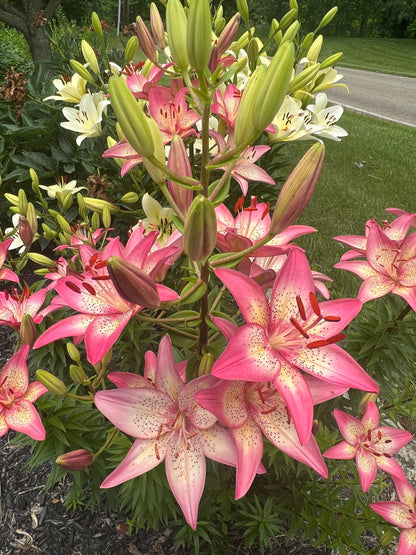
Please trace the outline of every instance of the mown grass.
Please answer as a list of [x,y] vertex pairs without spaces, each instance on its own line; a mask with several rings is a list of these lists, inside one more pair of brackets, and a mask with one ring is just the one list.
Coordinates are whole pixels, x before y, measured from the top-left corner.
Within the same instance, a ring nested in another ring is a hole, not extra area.
[[[384,209],[391,207],[400,208],[410,212],[416,211],[416,142],[414,138],[415,129],[347,112],[345,112],[340,123],[350,134],[340,142],[326,141],[326,156],[322,172],[317,187],[310,203],[301,218],[300,222],[315,227],[319,232],[301,238],[299,242],[307,251],[309,259],[314,269],[328,274],[334,279],[333,290],[335,295],[351,296],[356,294],[361,281],[352,274],[332,268],[346,249],[332,239],[335,235],[356,234],[363,235],[366,221],[371,218],[379,220],[393,218]],[[296,143],[288,146],[288,156],[294,164],[308,147],[305,143]]]
[[332,54],[342,51],[344,54],[338,65],[349,68],[401,75],[411,77],[416,77],[416,40],[410,39],[370,38],[336,37],[325,37],[323,43],[320,59],[324,59]]

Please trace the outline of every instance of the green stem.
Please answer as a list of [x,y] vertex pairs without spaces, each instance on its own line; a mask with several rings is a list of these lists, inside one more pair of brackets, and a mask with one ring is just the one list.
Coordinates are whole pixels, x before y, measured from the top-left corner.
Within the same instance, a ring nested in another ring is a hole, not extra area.
[[[197,354],[202,357],[203,348],[207,345],[208,341],[208,326],[206,322],[206,318],[208,315],[209,310],[208,305],[208,286],[207,289],[200,301],[200,327],[199,340],[197,348]],[[208,263],[205,263],[201,269],[201,280],[208,284],[209,274],[209,270]]]
[[114,439],[115,439],[119,432],[118,428],[114,427],[108,436],[107,440],[105,442],[101,448],[94,454],[94,456],[95,460],[98,456],[100,456],[103,451],[108,448]]
[[269,234],[265,236],[265,237],[246,249],[237,253],[233,253],[228,256],[212,262],[210,263],[210,267],[214,268],[221,265],[238,260],[250,254],[271,240],[274,236],[273,234]]
[[171,171],[161,162],[153,155],[146,158],[155,166],[160,170],[171,180],[178,184],[183,185],[196,190],[200,190],[200,185],[198,181],[192,178],[188,178],[184,176],[179,176]]
[[92,396],[86,396],[78,395],[67,392],[66,394],[65,392],[65,396],[76,399],[92,403],[94,402],[94,397]]
[[171,207],[183,223],[185,220],[185,216],[175,201],[170,192],[166,184],[164,183],[160,185],[160,188],[166,199]]
[[202,190],[202,194],[206,197],[208,197],[209,178],[210,172],[208,168],[209,156],[209,119],[211,111],[210,105],[206,104],[203,111],[202,122],[202,158],[201,163],[200,182]]

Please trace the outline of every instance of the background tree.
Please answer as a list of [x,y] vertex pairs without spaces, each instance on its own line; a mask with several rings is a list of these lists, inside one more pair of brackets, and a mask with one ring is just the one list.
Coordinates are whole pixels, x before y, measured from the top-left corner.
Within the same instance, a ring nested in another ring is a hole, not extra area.
[[10,1],[6,0],[0,0],[0,20],[7,24],[8,26],[16,29],[22,33],[28,44],[31,56],[34,63],[38,65],[46,61],[50,60],[52,56],[50,43],[46,30],[46,26],[48,22],[54,15],[62,0],[14,0]]

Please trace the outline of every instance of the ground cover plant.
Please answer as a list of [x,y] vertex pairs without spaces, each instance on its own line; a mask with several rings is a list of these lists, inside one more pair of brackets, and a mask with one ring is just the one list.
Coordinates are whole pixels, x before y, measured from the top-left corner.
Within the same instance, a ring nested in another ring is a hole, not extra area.
[[[174,526],[176,545],[228,553],[237,534],[242,535],[247,549],[255,545],[262,553],[284,535],[347,552],[369,553],[366,530],[374,534],[371,550],[388,551],[397,532],[383,518],[401,529],[398,553],[416,553],[413,488],[394,456],[413,436],[398,423],[414,416],[413,376],[415,288],[415,214],[391,206],[381,222],[369,218],[355,234],[340,221],[336,240],[349,249],[335,266],[362,278],[358,293],[346,298],[327,276],[320,260],[309,262],[297,239],[317,230],[297,220],[310,202],[325,158],[325,142],[343,139],[348,133],[338,124],[343,108],[327,105],[326,89],[340,82],[335,68],[339,53],[319,62],[323,28],[336,16],[336,8],[323,15],[316,32],[301,37],[296,0],[280,22],[273,22],[269,40],[262,44],[249,24],[249,5],[239,0],[238,11],[229,21],[206,0],[192,0],[185,8],[179,0],[167,0],[165,24],[155,4],[151,4],[149,29],[139,15],[120,64],[112,59],[98,14],[92,16],[97,52],[86,39],[81,42],[82,59],[70,59],[71,73],[54,80],[55,92],[44,99],[61,115],[59,127],[74,134],[69,150],[93,157],[98,170],[85,181],[61,176],[52,184],[49,174],[28,168],[32,188],[3,193],[14,215],[0,242],[1,278],[7,286],[0,294],[2,324],[14,329],[17,339],[16,351],[0,373],[0,433],[19,431],[15,441],[32,447],[31,467],[51,459],[57,462],[46,483],[49,489],[70,471],[73,481],[65,503],[71,510],[104,503],[127,511],[130,528]],[[275,159],[284,142],[312,141],[281,185],[274,184],[281,170]],[[28,283],[23,272],[29,263],[37,265],[35,282]],[[101,170],[110,164],[121,174],[113,180]],[[278,51],[271,58],[266,55],[269,46]],[[240,24],[248,29],[236,39]],[[390,500],[394,488],[400,501]]]

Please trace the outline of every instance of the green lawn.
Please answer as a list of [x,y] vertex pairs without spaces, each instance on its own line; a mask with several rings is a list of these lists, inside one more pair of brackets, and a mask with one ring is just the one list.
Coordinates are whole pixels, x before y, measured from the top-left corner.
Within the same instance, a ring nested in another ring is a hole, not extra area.
[[[384,209],[392,206],[411,212],[416,212],[416,152],[415,129],[363,116],[350,112],[345,112],[340,123],[350,134],[339,143],[326,140],[326,157],[321,175],[315,192],[299,223],[313,225],[319,232],[302,238],[300,243],[307,251],[309,259],[315,269],[326,273],[335,279],[334,292],[346,295],[355,295],[361,281],[350,273],[331,268],[346,249],[332,239],[334,235],[356,234],[363,235],[366,221],[371,218],[382,219],[393,219]],[[288,156],[294,165],[308,146],[301,142],[287,146]]]
[[322,60],[332,54],[340,51],[345,53],[337,65],[349,68],[373,71],[401,75],[411,77],[416,77],[416,39],[366,38],[338,37],[325,37],[323,43],[320,59]]

